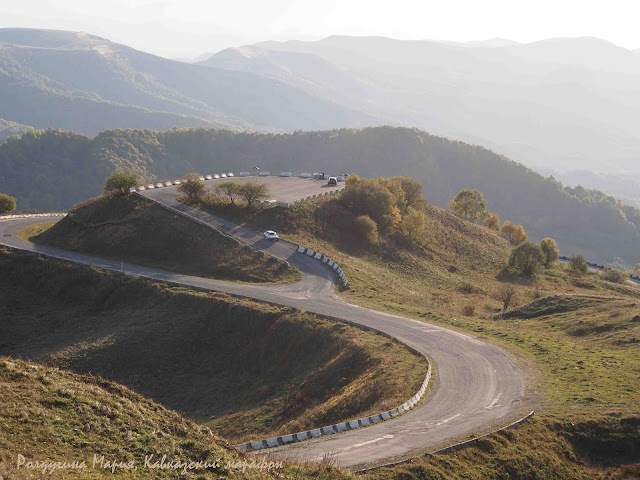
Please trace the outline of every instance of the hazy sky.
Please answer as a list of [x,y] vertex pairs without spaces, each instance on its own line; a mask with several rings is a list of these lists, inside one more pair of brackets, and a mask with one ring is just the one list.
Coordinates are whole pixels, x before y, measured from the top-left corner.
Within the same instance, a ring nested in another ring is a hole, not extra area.
[[640,49],[640,3],[636,0],[424,0],[321,0],[24,0],[18,1],[0,0],[0,27],[48,28],[89,32],[149,52],[168,57],[194,57],[204,53],[263,40],[316,39],[334,34],[357,35],[380,35],[403,39],[428,39],[466,41],[500,37],[525,42],[555,37],[597,36],[629,49]]

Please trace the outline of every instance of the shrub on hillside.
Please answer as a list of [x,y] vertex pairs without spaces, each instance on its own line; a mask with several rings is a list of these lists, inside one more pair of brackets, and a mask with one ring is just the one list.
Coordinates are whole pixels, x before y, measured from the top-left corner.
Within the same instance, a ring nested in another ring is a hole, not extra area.
[[354,225],[354,230],[364,242],[368,245],[372,245],[378,243],[378,231],[376,222],[370,217],[366,215],[361,215],[355,218]]
[[16,199],[8,195],[0,193],[0,215],[4,215],[8,214],[12,212],[16,209]]
[[491,229],[497,231],[501,230],[500,229],[500,218],[497,214],[493,213],[489,213],[485,219],[485,225]]
[[509,268],[513,271],[529,276],[533,275],[540,271],[544,265],[545,257],[540,246],[531,242],[524,242],[519,245],[513,250],[509,259]]
[[559,259],[559,250],[556,243],[554,239],[549,237],[543,239],[540,245],[543,252],[545,256],[545,266],[548,267]]
[[104,191],[105,193],[112,192],[117,192],[125,196],[130,196],[130,188],[135,188],[139,186],[140,182],[137,174],[130,170],[122,170],[118,169],[113,171],[109,177],[105,180]]
[[185,178],[183,182],[178,186],[177,190],[185,195],[190,203],[199,203],[205,195],[206,189],[205,182],[201,179],[199,174],[195,173],[190,173]]
[[528,237],[522,225],[515,225],[509,221],[505,221],[502,227],[501,232],[502,236],[511,243],[511,244],[515,246],[527,241]]
[[573,254],[569,259],[569,267],[571,271],[575,274],[579,274],[579,275],[587,273],[588,269],[588,265],[583,255],[581,254]]
[[506,284],[501,286],[498,292],[498,299],[502,302],[503,306],[503,310],[506,310],[510,305],[514,298],[516,294],[516,290],[514,286],[509,284]]
[[620,270],[615,269],[611,269],[607,270],[604,274],[603,278],[608,281],[615,283],[622,284],[628,280],[629,276],[624,272]]
[[474,315],[475,313],[475,306],[472,304],[468,304],[463,307],[463,314],[466,316],[470,317]]

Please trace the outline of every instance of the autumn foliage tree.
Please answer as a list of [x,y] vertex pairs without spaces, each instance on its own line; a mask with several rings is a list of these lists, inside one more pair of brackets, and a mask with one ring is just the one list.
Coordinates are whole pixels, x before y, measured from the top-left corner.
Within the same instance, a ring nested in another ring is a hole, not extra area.
[[410,206],[407,213],[402,219],[399,224],[399,229],[403,237],[408,239],[415,243],[419,243],[420,238],[424,232],[425,224],[425,217],[423,213]]
[[486,217],[484,221],[485,221],[485,225],[493,230],[498,231],[500,230],[500,218],[497,214],[493,213],[489,213]]
[[125,170],[118,169],[113,171],[105,181],[104,190],[105,193],[110,192],[118,192],[124,196],[130,196],[130,188],[135,188],[139,186],[140,182],[137,174],[130,170]]
[[16,209],[17,204],[15,198],[5,194],[0,193],[0,215],[4,215],[8,214],[12,212]]
[[501,235],[511,243],[511,244],[515,246],[527,241],[528,237],[522,225],[515,225],[509,221],[505,221],[502,227],[501,231]]
[[484,198],[482,193],[476,190],[472,190],[462,189],[457,195],[449,204],[451,210],[460,215],[466,218],[473,220],[484,218],[487,212],[487,202]]
[[559,250],[556,243],[554,239],[549,237],[543,239],[540,245],[543,252],[545,256],[545,266],[548,267],[559,259]]

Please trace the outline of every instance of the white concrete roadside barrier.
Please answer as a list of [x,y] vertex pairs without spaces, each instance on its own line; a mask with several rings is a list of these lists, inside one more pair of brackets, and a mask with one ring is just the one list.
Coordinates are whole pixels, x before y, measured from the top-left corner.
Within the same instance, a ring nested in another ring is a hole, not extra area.
[[280,177],[290,177],[292,176],[292,172],[281,172]]
[[250,172],[239,172],[239,176],[242,177],[248,177],[250,176]]
[[272,174],[268,171],[260,171],[259,174],[259,176],[269,176]]
[[427,362],[427,373],[420,389],[414,396],[402,405],[382,413],[358,419],[322,427],[302,432],[275,437],[267,439],[249,442],[235,446],[235,448],[242,451],[261,450],[303,441],[310,439],[365,427],[394,417],[411,409],[423,398],[425,394],[432,376],[432,370],[431,363],[422,355]]
[[65,216],[68,214],[60,212],[61,213],[51,213],[29,214],[20,214],[0,216],[0,220],[17,219],[21,218],[44,217],[54,217]]
[[312,173],[301,173],[300,177],[303,178],[311,178],[313,177]]

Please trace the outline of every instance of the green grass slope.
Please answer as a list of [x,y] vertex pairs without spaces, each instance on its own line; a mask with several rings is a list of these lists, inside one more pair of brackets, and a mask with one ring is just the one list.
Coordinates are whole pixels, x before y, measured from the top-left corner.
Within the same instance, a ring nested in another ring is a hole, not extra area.
[[[0,252],[0,355],[23,358],[83,373],[91,373],[123,384],[169,408],[176,410],[235,442],[307,429],[386,410],[402,403],[419,389],[426,372],[424,359],[385,337],[288,308],[272,306],[213,293],[199,293],[28,254]],[[398,374],[396,365],[405,367]]]
[[[563,264],[556,264],[531,278],[507,272],[506,268],[511,246],[495,232],[434,206],[424,207],[425,227],[418,244],[406,244],[383,236],[378,244],[367,247],[353,238],[353,228],[347,224],[352,213],[342,210],[338,198],[323,198],[303,203],[287,210],[271,209],[249,216],[226,206],[208,206],[219,213],[258,228],[268,225],[278,230],[282,237],[307,246],[336,260],[348,276],[351,288],[340,294],[351,302],[464,331],[504,348],[517,358],[526,375],[527,396],[537,411],[534,421],[512,432],[492,437],[468,449],[439,456],[413,459],[411,464],[371,473],[371,478],[491,478],[581,478],[636,478],[638,473],[638,432],[640,393],[636,387],[640,379],[640,289],[627,284],[612,283],[595,273],[574,275]],[[508,309],[504,312],[500,290],[509,286],[516,292]]]
[[144,265],[148,265],[182,273],[222,279],[249,282],[287,282],[300,280],[300,273],[293,267],[287,268],[284,262],[271,257],[261,257],[255,252],[251,252],[214,231],[167,210],[142,197],[136,195],[126,198],[120,195],[104,195],[74,207],[65,218],[41,234],[32,238],[33,241],[61,248]]

